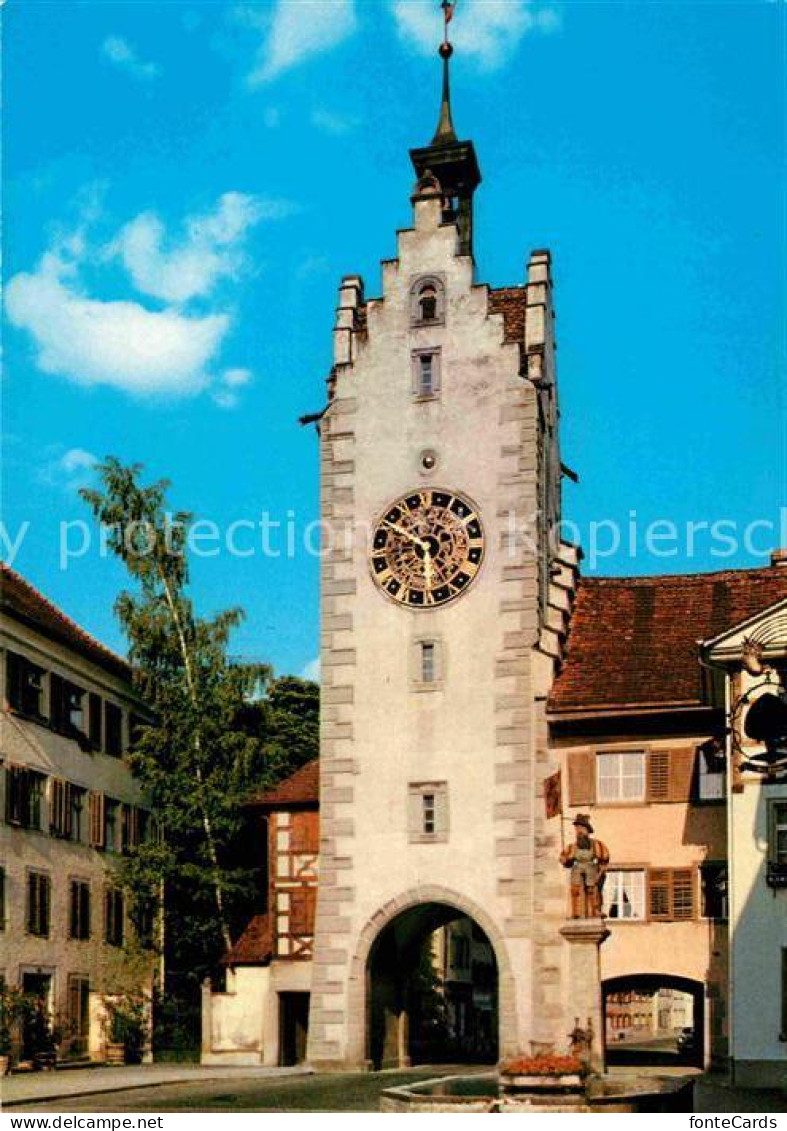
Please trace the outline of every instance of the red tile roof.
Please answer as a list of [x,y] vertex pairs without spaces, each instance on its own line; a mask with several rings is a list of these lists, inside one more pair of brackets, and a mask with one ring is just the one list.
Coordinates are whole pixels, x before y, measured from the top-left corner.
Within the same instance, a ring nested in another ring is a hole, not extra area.
[[488,290],[488,313],[502,313],[504,328],[504,341],[524,345],[524,338],[527,298],[526,286],[515,286]]
[[713,638],[787,596],[787,567],[767,568],[703,574],[624,578],[585,578],[580,583],[572,616],[565,664],[552,689],[547,709],[556,713],[677,705],[696,706],[703,705],[703,670],[698,661],[698,641]]
[[318,805],[319,799],[319,759],[313,759],[273,788],[252,797],[247,804],[252,806],[272,809],[280,807],[285,808],[296,806]]
[[273,942],[270,916],[260,914],[252,917],[239,937],[221,961],[224,966],[242,966],[266,964],[270,959],[273,953]]
[[104,669],[126,680],[131,679],[131,668],[127,662],[102,644],[72,620],[17,572],[4,563],[0,563],[0,606],[4,612],[48,637],[70,648]]

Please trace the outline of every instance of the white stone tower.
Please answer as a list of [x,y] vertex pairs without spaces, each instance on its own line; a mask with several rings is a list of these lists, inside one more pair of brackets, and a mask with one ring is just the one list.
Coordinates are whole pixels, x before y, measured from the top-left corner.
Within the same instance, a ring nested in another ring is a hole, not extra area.
[[[476,282],[473,252],[473,195],[481,179],[473,144],[458,141],[452,124],[448,80],[450,44],[441,46],[445,83],[438,130],[430,146],[411,152],[416,172],[412,228],[399,232],[396,258],[382,262],[382,297],[367,300],[361,278],[347,275],[340,285],[329,405],[321,421],[322,515],[329,535],[322,579],[321,873],[318,901],[308,1057],[315,1067],[357,1066],[372,1060],[374,987],[371,959],[382,933],[393,925],[400,946],[411,932],[460,913],[472,918],[492,942],[498,967],[500,1055],[531,1049],[531,1042],[565,1045],[564,955],[558,929],[565,913],[565,886],[560,874],[558,821],[544,822],[543,780],[553,769],[547,751],[544,703],[569,609],[577,559],[571,549],[549,543],[560,514],[560,480],[549,252],[533,252],[524,285],[495,290]],[[399,1020],[392,1039],[382,1033],[383,1063],[407,1063],[406,1006],[381,989],[377,1005]]]

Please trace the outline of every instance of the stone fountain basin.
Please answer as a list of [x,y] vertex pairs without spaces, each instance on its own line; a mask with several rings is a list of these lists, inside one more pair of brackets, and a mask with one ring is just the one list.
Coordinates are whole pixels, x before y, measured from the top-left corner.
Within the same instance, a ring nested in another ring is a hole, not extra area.
[[[381,1111],[409,1113],[490,1113],[499,1111],[500,1093],[497,1072],[469,1075],[450,1075],[384,1090],[381,1095]],[[615,1074],[588,1078],[587,1110],[592,1113],[689,1113],[693,1112],[694,1077],[678,1076],[644,1076]]]

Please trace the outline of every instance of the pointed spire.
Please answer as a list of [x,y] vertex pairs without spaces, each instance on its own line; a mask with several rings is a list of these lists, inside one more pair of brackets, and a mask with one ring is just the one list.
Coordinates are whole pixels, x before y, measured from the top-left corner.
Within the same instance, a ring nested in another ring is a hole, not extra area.
[[453,52],[453,47],[447,39],[440,45],[439,53],[443,61],[443,75],[442,98],[439,118],[436,132],[432,140],[431,145],[449,144],[458,142],[452,119],[450,91],[450,83],[449,62]]

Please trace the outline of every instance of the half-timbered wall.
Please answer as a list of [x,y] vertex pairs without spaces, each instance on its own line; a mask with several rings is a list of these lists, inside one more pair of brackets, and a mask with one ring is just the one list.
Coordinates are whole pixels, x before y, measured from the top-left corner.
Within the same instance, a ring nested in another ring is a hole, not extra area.
[[301,812],[273,812],[269,819],[269,858],[272,863],[271,871],[270,910],[274,943],[274,955],[278,958],[307,959],[312,958],[318,869],[319,831],[319,814],[315,811]]

